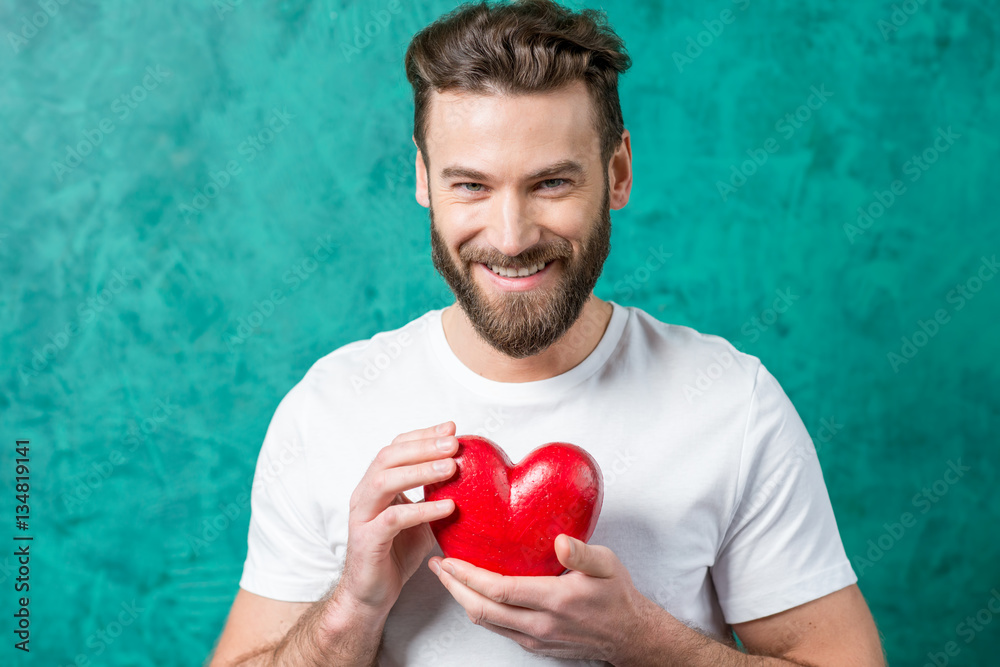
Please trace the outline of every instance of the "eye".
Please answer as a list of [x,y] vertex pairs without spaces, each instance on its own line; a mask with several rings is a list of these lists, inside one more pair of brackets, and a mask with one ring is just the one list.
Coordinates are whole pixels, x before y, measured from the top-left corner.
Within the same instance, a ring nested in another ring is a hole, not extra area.
[[[471,186],[475,186],[479,188],[483,188],[482,184],[476,183],[460,183],[458,187]],[[480,192],[480,189],[467,189],[467,191],[472,192]]]
[[546,179],[545,181],[542,181],[542,184],[557,182],[557,185],[553,187],[544,187],[541,189],[554,189],[560,185],[566,182],[566,179],[554,178],[550,179]]

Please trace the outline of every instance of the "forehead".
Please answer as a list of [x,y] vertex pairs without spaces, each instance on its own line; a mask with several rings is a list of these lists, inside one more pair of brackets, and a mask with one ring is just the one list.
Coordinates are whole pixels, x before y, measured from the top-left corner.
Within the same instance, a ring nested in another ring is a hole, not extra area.
[[426,139],[428,151],[436,164],[459,160],[467,162],[471,159],[480,160],[493,165],[536,158],[550,161],[554,157],[574,158],[580,160],[599,157],[599,138],[593,121],[592,102],[584,81],[575,81],[567,86],[548,92],[517,95],[503,95],[456,91],[432,92],[429,103]]

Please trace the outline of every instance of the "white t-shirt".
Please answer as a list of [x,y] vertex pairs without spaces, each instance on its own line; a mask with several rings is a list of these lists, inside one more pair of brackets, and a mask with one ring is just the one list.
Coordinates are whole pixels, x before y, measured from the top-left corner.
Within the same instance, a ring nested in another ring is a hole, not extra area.
[[[399,434],[453,420],[459,435],[478,434],[494,440],[516,463],[539,444],[565,440],[591,452],[602,469],[605,485],[603,508],[590,543],[608,546],[626,566],[637,589],[685,623],[717,638],[730,635],[728,625],[771,615],[833,592],[858,581],[842,545],[815,449],[803,423],[774,377],[752,356],[740,352],[722,338],[657,320],[642,310],[613,303],[613,315],[599,344],[584,361],[561,375],[533,382],[502,383],[477,375],[455,356],[444,335],[440,309],[428,312],[403,327],[343,346],[317,361],[281,401],[267,431],[254,475],[247,557],[239,586],[258,595],[285,601],[316,601],[339,577],[346,552],[349,498],[377,452]],[[532,655],[510,640],[474,624],[424,563],[406,584],[385,625],[381,665],[468,665],[474,656],[477,667],[540,664],[582,664]],[[415,501],[423,496],[418,488],[406,495]]]

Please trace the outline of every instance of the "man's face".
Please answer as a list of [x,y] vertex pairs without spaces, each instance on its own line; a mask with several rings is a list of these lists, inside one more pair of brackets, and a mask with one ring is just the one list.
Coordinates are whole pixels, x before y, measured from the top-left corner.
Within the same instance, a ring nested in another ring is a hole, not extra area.
[[[427,146],[431,163],[428,183],[418,176],[418,201],[425,186],[431,222],[432,260],[479,335],[495,349],[514,359],[536,355],[557,341],[578,318],[595,285],[610,250],[611,230],[607,165],[601,164],[598,135],[590,116],[590,99],[582,81],[552,93],[507,98],[463,93],[434,93],[428,120]],[[541,262],[546,268],[532,276],[503,278],[490,267],[533,270]],[[542,170],[562,162],[571,164],[543,174]]]

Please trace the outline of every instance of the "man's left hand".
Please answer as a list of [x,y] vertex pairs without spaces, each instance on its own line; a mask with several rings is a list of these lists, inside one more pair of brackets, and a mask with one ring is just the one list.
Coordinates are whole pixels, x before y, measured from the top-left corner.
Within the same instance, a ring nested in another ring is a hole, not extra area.
[[505,576],[472,565],[459,559],[432,557],[428,565],[474,623],[513,640],[531,652],[553,657],[570,659],[601,660],[617,663],[625,659],[628,649],[652,618],[666,612],[636,590],[626,568],[609,548],[585,543],[562,533],[554,540],[557,560],[570,571],[558,576]]

